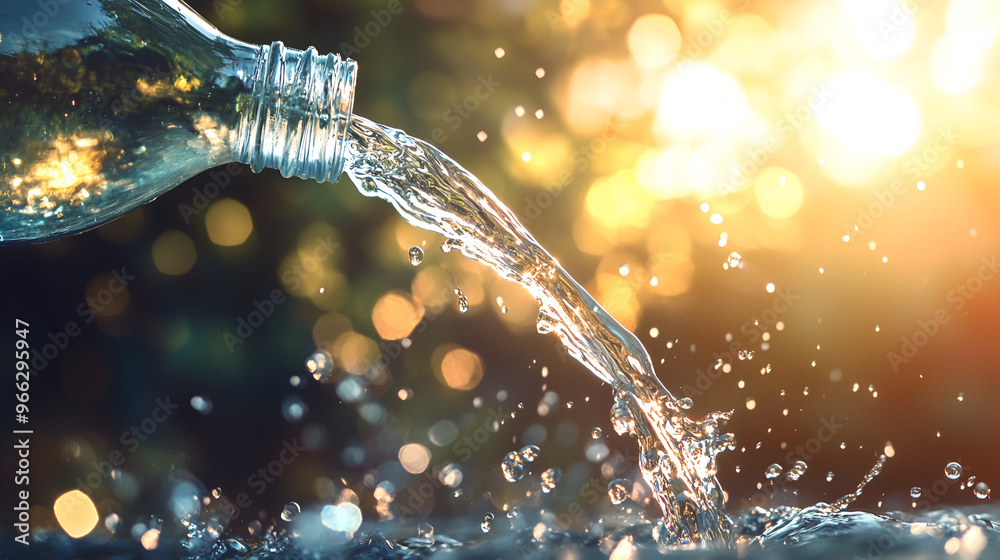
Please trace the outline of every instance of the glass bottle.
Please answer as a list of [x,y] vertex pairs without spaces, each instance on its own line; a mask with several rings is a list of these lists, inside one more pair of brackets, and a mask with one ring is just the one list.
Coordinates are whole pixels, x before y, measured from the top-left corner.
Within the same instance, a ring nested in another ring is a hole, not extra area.
[[265,167],[279,169],[283,175],[335,182],[343,170],[346,139],[355,91],[356,63],[333,54],[321,56],[311,47],[303,51],[286,48],[280,41],[259,47],[227,37],[179,0],[44,0],[40,2],[6,2],[0,14],[0,245],[52,240],[94,228],[150,200],[205,169],[235,161],[248,164],[256,172]]

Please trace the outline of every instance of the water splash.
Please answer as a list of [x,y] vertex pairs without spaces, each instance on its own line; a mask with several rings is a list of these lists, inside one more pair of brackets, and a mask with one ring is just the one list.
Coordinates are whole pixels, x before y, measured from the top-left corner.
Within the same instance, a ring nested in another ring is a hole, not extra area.
[[675,398],[656,377],[650,358],[638,339],[607,313],[533,238],[506,206],[473,175],[432,146],[397,129],[387,128],[355,115],[351,123],[346,171],[363,195],[385,199],[412,225],[444,235],[443,250],[459,249],[467,257],[492,267],[500,276],[523,286],[539,302],[539,332],[554,332],[571,354],[601,380],[612,385],[617,401],[624,402],[633,421],[625,424],[641,445],[640,468],[679,544],[717,541],[727,546],[733,544],[732,523],[725,510],[723,492],[716,476],[716,453],[736,445],[732,434],[720,434],[717,422],[728,420],[732,413],[713,412],[701,420],[690,419],[683,411],[692,406]]

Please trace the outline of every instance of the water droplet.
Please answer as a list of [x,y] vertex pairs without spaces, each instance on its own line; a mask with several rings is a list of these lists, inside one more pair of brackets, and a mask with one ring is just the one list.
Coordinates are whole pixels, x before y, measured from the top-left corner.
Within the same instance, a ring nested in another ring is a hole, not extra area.
[[424,254],[421,248],[416,246],[412,246],[408,251],[409,261],[411,265],[415,266],[419,265],[422,261]]
[[628,275],[630,271],[630,268],[628,263],[622,263],[619,267],[619,274],[624,277]]
[[308,357],[305,363],[307,369],[312,375],[315,380],[325,383],[332,381],[333,367],[333,359],[327,352],[319,350]]
[[524,462],[533,462],[539,455],[541,449],[537,446],[533,445],[529,445],[524,447],[520,450],[519,454],[521,458]]
[[296,502],[292,501],[285,505],[281,513],[281,518],[287,522],[292,520],[295,516],[301,512],[301,508]]
[[541,474],[541,488],[544,493],[549,493],[553,491],[561,479],[562,477],[562,473],[560,469],[556,468],[549,468]]
[[371,178],[369,177],[362,180],[362,186],[363,192],[369,194],[375,194],[378,190],[378,186],[376,182]]
[[773,463],[766,469],[765,476],[767,479],[771,480],[776,478],[782,473],[783,469],[780,465]]
[[481,529],[483,533],[489,533],[492,527],[492,523],[495,518],[494,513],[486,513],[481,524]]
[[212,492],[212,496],[217,499],[221,497],[222,493],[222,491],[221,487],[216,487]]
[[796,481],[806,472],[807,468],[807,464],[803,461],[796,461],[790,469],[787,474],[787,478],[791,481]]
[[948,478],[953,480],[959,478],[962,473],[962,467],[959,463],[955,462],[949,462],[945,468],[945,473]]
[[595,439],[599,439],[602,435],[602,431],[600,427],[594,427],[591,432],[592,438]]
[[990,489],[988,485],[984,482],[980,482],[975,485],[973,491],[975,496],[980,499],[984,499],[988,497],[990,493]]
[[677,401],[678,405],[681,409],[687,410],[693,407],[693,401],[690,397],[686,397]]
[[827,482],[828,482],[832,481],[834,477],[834,473],[833,471],[829,471],[826,476],[826,478]]
[[613,504],[618,505],[625,501],[628,498],[627,483],[624,479],[615,479],[609,483],[608,490],[608,494],[610,499]]
[[738,252],[734,251],[728,256],[727,263],[730,268],[736,268],[740,265],[742,257]]
[[454,292],[458,298],[459,307],[460,313],[467,313],[469,308],[468,301],[464,293],[457,287],[455,287]]
[[430,523],[422,522],[418,524],[417,529],[418,538],[433,540],[434,532],[434,528]]
[[505,478],[508,482],[514,482],[519,480],[523,477],[525,468],[521,457],[517,452],[511,451],[504,458],[501,465],[503,474]]
[[910,496],[913,498],[919,498],[922,494],[922,490],[919,486],[915,486],[910,489]]

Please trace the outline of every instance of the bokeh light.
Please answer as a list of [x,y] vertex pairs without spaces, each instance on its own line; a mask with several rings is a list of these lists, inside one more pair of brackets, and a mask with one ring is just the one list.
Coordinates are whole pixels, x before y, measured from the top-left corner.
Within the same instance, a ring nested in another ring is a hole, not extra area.
[[250,213],[246,206],[235,200],[226,198],[217,201],[210,206],[206,214],[205,222],[209,237],[215,244],[228,247],[240,245],[245,242],[253,230],[253,225]]
[[425,446],[415,443],[411,443],[402,446],[399,450],[398,455],[399,460],[405,470],[412,474],[419,474],[425,471],[430,463],[431,456],[430,452]]
[[57,498],[53,506],[53,511],[60,526],[71,538],[81,538],[89,534],[95,527],[99,519],[97,510],[90,497],[81,491],[74,489],[63,494]]
[[451,344],[447,344],[435,350],[433,358],[434,370],[440,381],[450,388],[466,391],[475,388],[483,378],[483,368],[482,361],[477,354],[469,350]]
[[653,13],[642,16],[634,21],[627,35],[628,48],[638,65],[648,68],[659,68],[664,66],[674,59],[681,44],[681,34],[675,22],[666,15]]
[[409,335],[423,317],[423,307],[407,294],[400,292],[389,292],[383,296],[376,302],[372,312],[372,321],[377,331],[382,338],[388,340],[396,340],[404,338]]
[[804,191],[799,178],[790,170],[775,166],[770,166],[763,169],[757,176],[754,183],[754,190],[757,200],[762,212],[768,216],[780,219],[787,218],[795,214],[800,208],[803,202]]
[[157,269],[162,273],[175,276],[184,274],[191,270],[196,260],[197,256],[194,244],[188,235],[180,231],[170,230],[159,235],[152,247],[152,256]]

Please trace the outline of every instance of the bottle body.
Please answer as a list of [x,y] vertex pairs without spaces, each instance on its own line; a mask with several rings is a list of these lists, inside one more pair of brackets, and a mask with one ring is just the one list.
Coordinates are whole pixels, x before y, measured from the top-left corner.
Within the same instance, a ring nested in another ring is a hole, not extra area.
[[101,0],[53,5],[52,15],[31,2],[7,9],[0,28],[0,245],[53,239],[90,229],[152,199],[205,169],[234,161],[250,163],[255,171],[267,166],[280,168],[284,174],[327,180],[336,179],[342,169],[341,128],[346,129],[353,98],[354,64],[334,55],[318,56],[313,49],[296,51],[279,44],[255,46],[226,37],[178,0]]

